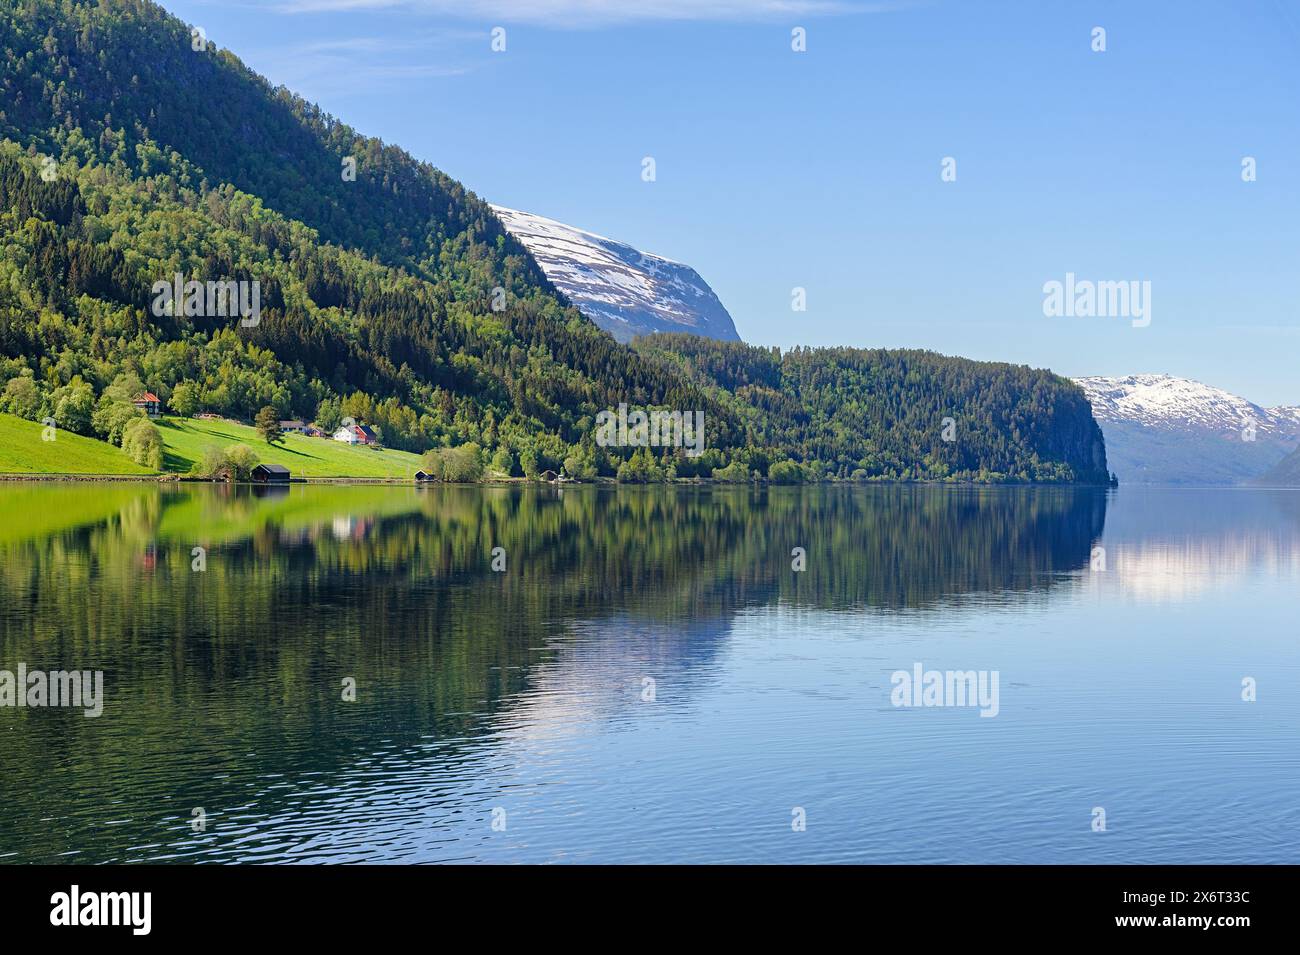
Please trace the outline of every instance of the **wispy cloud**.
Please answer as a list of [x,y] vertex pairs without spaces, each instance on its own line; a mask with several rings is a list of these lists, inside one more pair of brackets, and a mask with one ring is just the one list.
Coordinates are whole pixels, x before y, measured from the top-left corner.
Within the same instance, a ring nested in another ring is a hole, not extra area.
[[[388,81],[459,76],[470,72],[472,67],[452,61],[428,62],[431,49],[462,38],[445,32],[437,35],[409,36],[401,41],[386,37],[359,37],[305,41],[287,46],[277,46],[273,52],[267,51],[267,58],[274,62],[274,80],[296,90],[309,90],[314,96],[324,92],[355,91],[380,85]],[[258,50],[249,51],[252,60],[258,60]]]
[[299,13],[378,10],[384,8],[404,8],[469,20],[527,23],[565,28],[602,26],[641,21],[748,21],[771,20],[801,16],[836,15],[881,12],[908,6],[906,2],[863,2],[858,0],[273,0],[281,12]]

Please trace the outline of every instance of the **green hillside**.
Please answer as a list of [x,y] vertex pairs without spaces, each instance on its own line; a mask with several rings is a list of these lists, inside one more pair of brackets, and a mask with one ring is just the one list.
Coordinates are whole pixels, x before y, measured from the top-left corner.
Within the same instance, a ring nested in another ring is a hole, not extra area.
[[0,414],[0,474],[38,474],[42,473],[144,475],[152,472],[128,459],[120,449],[106,442],[60,430],[54,432],[55,441],[43,441],[44,427],[41,423],[18,418],[8,414]]
[[421,463],[418,455],[398,450],[349,445],[329,439],[285,433],[284,444],[268,445],[253,428],[227,421],[198,420],[163,417],[157,421],[164,444],[164,466],[167,471],[186,473],[200,458],[205,448],[244,444],[253,449],[262,463],[281,464],[289,468],[293,477],[412,478]]
[[[62,430],[124,445],[134,461],[175,470],[201,452],[202,435],[160,435],[136,418],[131,399],[147,388],[183,420],[200,411],[251,421],[262,408],[327,427],[347,416],[378,428],[387,447],[412,452],[474,444],[494,469],[531,475],[570,461],[587,473],[654,481],[667,476],[823,480],[1105,481],[1105,448],[1081,389],[1052,373],[911,352],[797,349],[784,355],[741,345],[731,352],[683,337],[633,348],[618,344],[566,302],[481,199],[436,168],[352,128],[252,72],[226,49],[193,49],[189,27],[149,0],[25,0],[0,6],[0,410],[34,421],[51,416]],[[623,406],[702,412],[707,454],[598,447],[592,423],[600,411]],[[209,297],[161,304],[154,286],[180,280],[258,289],[258,320],[245,325]],[[292,440],[285,463],[300,474],[349,473],[362,462]],[[407,463],[364,450],[366,466],[389,474]],[[948,417],[959,423],[954,443],[939,437]],[[48,457],[31,466],[59,469]]]
[[[200,421],[165,417],[156,422],[164,443],[163,471],[186,475],[207,448],[244,444],[253,449],[261,462],[281,464],[289,468],[294,477],[321,478],[349,477],[411,479],[420,465],[419,455],[397,450],[352,446],[328,439],[285,434],[283,444],[268,445],[253,428],[228,421]],[[43,425],[0,413],[0,474],[49,474],[146,475],[155,473],[131,461],[120,448],[99,440],[57,430],[55,441],[42,441]]]

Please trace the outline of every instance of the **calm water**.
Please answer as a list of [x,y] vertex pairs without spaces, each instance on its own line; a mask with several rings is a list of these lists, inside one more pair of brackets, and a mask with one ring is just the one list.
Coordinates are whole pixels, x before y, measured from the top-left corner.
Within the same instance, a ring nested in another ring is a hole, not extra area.
[[[210,487],[0,485],[0,669],[103,669],[106,703],[99,719],[68,709],[0,708],[0,861],[985,862],[1293,862],[1300,860],[1300,493],[1254,491],[870,488],[744,490],[302,487],[267,496]],[[891,673],[924,669],[997,671],[1000,711],[991,719],[971,707],[893,707]],[[791,571],[792,548],[806,549],[806,571]],[[506,572],[492,571],[492,548],[505,547]],[[1257,702],[1242,701],[1244,677],[1257,681]],[[206,548],[206,571],[192,570],[194,546]],[[1105,809],[1106,832],[1093,831],[1094,807]],[[206,831],[191,828],[195,807],[205,810]],[[356,701],[344,701],[343,680],[356,680]]]

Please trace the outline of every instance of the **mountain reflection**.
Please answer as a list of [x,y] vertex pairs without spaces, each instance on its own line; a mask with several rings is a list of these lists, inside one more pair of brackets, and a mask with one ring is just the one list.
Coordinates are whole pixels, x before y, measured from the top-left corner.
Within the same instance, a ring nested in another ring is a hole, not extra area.
[[1288,490],[1163,488],[1134,487],[1114,497],[1104,539],[1110,572],[1093,580],[1094,586],[1118,589],[1134,599],[1155,603],[1183,601],[1237,585],[1252,574],[1262,571],[1282,577],[1300,574],[1300,492]]
[[[1268,601],[1217,605],[1300,575],[1300,494],[1277,491],[917,487],[710,488],[297,486],[269,495],[224,485],[0,485],[8,519],[0,529],[0,667],[103,669],[106,707],[97,720],[66,710],[0,709],[0,859],[40,862],[134,860],[515,858],[541,830],[485,844],[486,813],[500,802],[540,826],[559,857],[587,851],[615,858],[626,832],[641,833],[641,848],[675,837],[678,809],[694,806],[700,814],[691,841],[715,830],[710,807],[765,786],[837,784],[808,772],[888,762],[952,740],[951,760],[990,745],[980,721],[901,719],[885,705],[888,669],[912,658],[1013,668],[1022,678],[1017,720],[1059,719],[1062,734],[1087,724],[1099,687],[1146,686],[1121,665],[1077,692],[1071,674],[1092,666],[1091,641],[1131,618],[1147,660],[1163,653],[1162,604],[1198,602],[1178,627],[1178,654],[1202,615],[1209,641],[1221,641],[1224,621],[1271,613]],[[206,834],[189,829],[191,807],[204,807],[214,824]],[[1089,567],[1095,546],[1106,549],[1105,572]],[[492,571],[492,550],[504,547],[505,572]],[[343,681],[356,681],[356,702],[343,700]],[[805,571],[792,571],[793,549],[803,548]]]
[[[1093,489],[854,488],[736,489],[483,488],[299,487],[268,490],[219,487],[23,487],[1,491],[25,518],[0,533],[8,582],[55,569],[50,560],[78,557],[86,564],[88,597],[116,600],[129,590],[136,605],[160,596],[191,625],[202,628],[214,602],[238,600],[247,629],[265,622],[257,616],[284,610],[283,587],[299,588],[305,602],[334,602],[338,586],[367,612],[396,599],[417,620],[447,602],[448,594],[431,595],[423,585],[440,580],[466,599],[476,594],[516,623],[560,613],[579,616],[623,610],[658,620],[724,615],[743,605],[781,601],[823,608],[917,609],[965,595],[1047,587],[1057,575],[1081,568],[1103,528],[1107,496]],[[495,546],[506,548],[507,572],[491,573],[490,553]],[[190,562],[197,546],[206,550],[207,576],[195,577]],[[803,548],[806,571],[791,570],[794,548]],[[208,600],[172,601],[178,591],[198,595],[207,589]],[[113,615],[96,612],[85,628],[113,622]],[[349,585],[356,574],[374,575],[356,593]],[[141,567],[158,580],[141,593]]]
[[[643,697],[646,677],[661,681],[667,699],[688,700],[726,650],[736,614],[766,606],[861,612],[927,611],[967,599],[1052,590],[1084,568],[1105,521],[1106,494],[1093,489],[835,488],[596,488],[298,486],[271,494],[208,485],[10,485],[0,489],[12,518],[0,532],[0,666],[103,669],[108,703],[99,721],[66,712],[6,711],[0,765],[7,796],[0,814],[0,852],[46,861],[79,848],[97,860],[158,856],[127,848],[164,845],[181,854],[205,850],[170,806],[249,807],[250,817],[288,812],[296,797],[281,782],[340,774],[382,751],[428,788],[493,740],[538,738],[624,718]],[[357,702],[341,702],[342,680],[356,680]],[[505,548],[505,572],[490,568],[495,547]],[[805,549],[806,571],[790,569],[796,547]],[[104,829],[106,806],[123,819]],[[43,819],[58,823],[39,839]]]

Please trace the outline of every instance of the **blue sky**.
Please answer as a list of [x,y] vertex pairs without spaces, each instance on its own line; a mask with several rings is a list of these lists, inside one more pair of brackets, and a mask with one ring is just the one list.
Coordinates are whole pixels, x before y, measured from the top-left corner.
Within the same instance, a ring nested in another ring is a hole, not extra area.
[[[860,2],[829,0],[165,0],[163,4],[276,83],[283,83],[365,133],[396,143],[441,168],[490,201],[545,215],[692,265],[715,288],[745,339],[753,343],[908,347],[1048,367],[1068,376],[1166,371],[1226,388],[1265,405],[1300,404],[1300,123],[1300,5],[1287,0],[1228,2]],[[1123,318],[1044,317],[1043,285],[1069,272],[1084,280],[1151,281],[1151,324],[1139,329]],[[794,26],[807,30],[807,52],[790,50]],[[506,28],[506,52],[491,51],[491,29]],[[956,182],[940,181],[943,157],[956,159]],[[641,181],[644,156],[656,158],[657,181]],[[790,309],[794,287],[806,288],[807,312]],[[1257,181],[1242,182],[1242,158],[1256,159]],[[1106,52],[1092,51],[1092,29],[1106,28]]]

